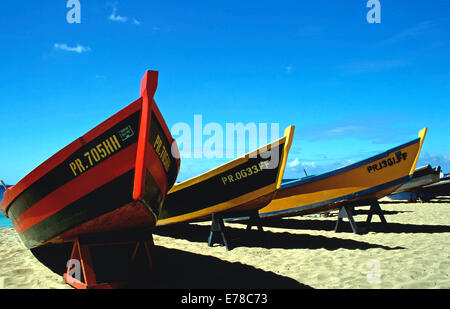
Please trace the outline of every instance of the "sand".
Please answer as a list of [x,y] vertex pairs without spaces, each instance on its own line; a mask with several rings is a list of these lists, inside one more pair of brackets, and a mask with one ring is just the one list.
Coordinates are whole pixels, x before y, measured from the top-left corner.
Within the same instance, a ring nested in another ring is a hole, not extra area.
[[51,271],[39,262],[27,248],[23,245],[14,229],[10,228],[0,228],[0,288],[13,289],[52,289],[71,288],[64,285],[61,277]]
[[[208,247],[207,242],[210,227],[206,222],[158,229],[154,237],[154,279],[148,288],[294,288],[341,289],[446,288],[450,288],[450,199],[446,198],[423,204],[403,203],[385,200],[381,205],[389,224],[384,227],[376,215],[369,232],[362,235],[353,234],[350,230],[339,233],[334,232],[336,213],[330,217],[304,216],[264,222],[264,233],[246,232],[244,224],[226,223],[229,240],[233,248],[229,251],[223,246]],[[0,233],[0,288],[39,289],[61,289],[70,287],[63,284],[61,276],[52,272],[42,264],[24,247],[13,229],[1,228]],[[367,215],[356,215],[356,221],[362,223]]]

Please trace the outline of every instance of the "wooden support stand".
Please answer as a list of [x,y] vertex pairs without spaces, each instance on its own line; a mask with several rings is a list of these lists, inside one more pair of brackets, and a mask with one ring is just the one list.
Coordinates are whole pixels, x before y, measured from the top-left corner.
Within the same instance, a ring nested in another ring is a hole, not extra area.
[[[94,241],[84,236],[79,236],[75,239],[71,255],[70,260],[67,266],[67,272],[63,275],[64,282],[77,289],[108,289],[119,288],[129,283],[121,278],[116,282],[98,282],[97,274],[94,265],[94,261],[91,250],[95,247],[107,247],[111,250],[119,255],[123,249],[123,245],[134,246],[131,256],[128,256],[127,260],[120,262],[113,267],[117,268],[126,267],[129,272],[137,269],[131,269],[136,266],[137,259],[145,259],[145,265],[149,270],[152,265],[152,261],[150,253],[154,245],[151,234],[148,239],[109,241]],[[75,278],[77,271],[80,278],[79,280]],[[75,269],[78,267],[82,269]],[[108,280],[115,281],[110,279]]]
[[[342,226],[342,222],[344,218],[347,218],[351,227],[353,232],[357,234],[362,234],[362,228],[358,227],[353,217],[357,212],[353,209],[357,206],[363,206],[361,205],[342,205],[340,209],[337,222],[336,221],[335,232],[339,232],[341,231],[340,227]],[[382,210],[380,206],[378,201],[370,201],[370,207],[367,219],[365,224],[370,225],[373,215],[378,215],[382,223],[385,224],[387,223]]]
[[251,230],[253,226],[256,226],[259,232],[263,232],[264,231],[262,225],[260,217],[258,211],[254,211],[249,213],[249,219],[246,230]]
[[208,247],[212,247],[214,243],[218,243],[215,240],[215,236],[217,235],[221,236],[223,243],[227,249],[228,250],[230,250],[225,233],[225,227],[223,219],[224,219],[222,215],[219,213],[213,213],[212,216],[212,220],[209,237],[208,240]]
[[215,241],[216,236],[220,236],[222,242],[229,251],[231,248],[227,239],[225,231],[224,219],[230,218],[245,217],[249,217],[246,230],[248,231],[252,229],[253,226],[256,226],[259,232],[263,232],[263,229],[259,215],[257,209],[256,211],[233,213],[212,213],[212,220],[208,242],[208,246],[212,247],[218,241]]
[[374,214],[379,216],[380,219],[383,224],[387,224],[387,222],[385,218],[382,210],[380,206],[378,201],[372,201],[368,216],[366,222],[368,224],[370,224],[372,219],[372,217]]
[[347,218],[351,227],[353,232],[360,235],[360,231],[353,218],[354,207],[350,206],[342,205],[344,206],[341,206],[335,228],[335,232],[339,232],[341,231],[340,227],[342,226],[342,222],[344,218]]

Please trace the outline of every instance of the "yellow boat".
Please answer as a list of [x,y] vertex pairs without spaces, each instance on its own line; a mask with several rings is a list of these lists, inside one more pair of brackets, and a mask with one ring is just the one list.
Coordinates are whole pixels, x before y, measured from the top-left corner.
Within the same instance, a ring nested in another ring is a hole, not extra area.
[[414,172],[423,142],[427,131],[427,127],[419,132],[419,138],[362,161],[321,175],[308,177],[283,183],[271,203],[259,211],[260,217],[282,217],[324,212],[337,208],[344,204],[362,205],[366,202],[375,201],[393,192],[404,183],[410,180]]
[[157,226],[194,221],[209,220],[213,214],[236,213],[243,211],[257,211],[268,204],[274,197],[276,190],[280,188],[288,154],[293,139],[294,125],[286,129],[282,138],[248,154],[186,181],[175,184],[168,193],[157,222]]

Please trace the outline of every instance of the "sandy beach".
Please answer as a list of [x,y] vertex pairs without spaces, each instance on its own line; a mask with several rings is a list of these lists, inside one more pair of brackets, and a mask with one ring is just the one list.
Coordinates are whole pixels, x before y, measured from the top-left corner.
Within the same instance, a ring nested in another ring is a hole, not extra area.
[[[384,227],[376,215],[369,232],[360,236],[349,232],[335,233],[334,228],[337,218],[334,212],[331,217],[305,216],[263,222],[265,232],[261,234],[256,231],[246,232],[244,224],[226,223],[229,240],[233,248],[229,252],[222,246],[208,247],[207,242],[209,231],[209,223],[201,223],[167,227],[157,230],[154,236],[154,279],[148,288],[292,288],[341,289],[379,288],[383,289],[400,288],[450,288],[450,198],[443,198],[429,203],[417,204],[384,200],[381,205],[388,223]],[[14,230],[10,228],[1,228],[0,233],[0,288],[23,289],[70,289],[63,282],[61,276],[53,272],[42,264],[25,248]],[[366,215],[355,216],[356,222],[365,222]]]

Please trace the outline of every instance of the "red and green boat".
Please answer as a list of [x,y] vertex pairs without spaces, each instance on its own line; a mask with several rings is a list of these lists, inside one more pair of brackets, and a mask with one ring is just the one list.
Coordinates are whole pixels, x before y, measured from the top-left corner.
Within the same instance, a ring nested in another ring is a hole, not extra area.
[[174,183],[178,174],[180,165],[177,146],[153,98],[157,87],[158,71],[147,71],[142,81],[140,98],[61,150],[40,165],[15,185],[7,189],[0,205],[3,214],[10,219],[25,245],[31,248],[74,241],[79,235],[140,230],[155,226],[167,193]]

